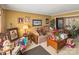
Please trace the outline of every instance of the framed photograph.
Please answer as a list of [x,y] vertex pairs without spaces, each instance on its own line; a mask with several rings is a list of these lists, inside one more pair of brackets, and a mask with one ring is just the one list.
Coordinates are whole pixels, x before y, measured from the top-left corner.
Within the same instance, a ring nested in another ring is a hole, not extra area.
[[18,19],[18,23],[23,23],[23,17],[19,17]]
[[30,22],[30,17],[26,16],[25,18],[25,22]]
[[33,19],[32,24],[34,26],[42,26],[42,20]]
[[50,19],[46,18],[46,24],[49,24],[49,20]]
[[18,29],[16,28],[11,28],[13,29],[8,29],[11,41],[15,40],[19,38],[18,31]]

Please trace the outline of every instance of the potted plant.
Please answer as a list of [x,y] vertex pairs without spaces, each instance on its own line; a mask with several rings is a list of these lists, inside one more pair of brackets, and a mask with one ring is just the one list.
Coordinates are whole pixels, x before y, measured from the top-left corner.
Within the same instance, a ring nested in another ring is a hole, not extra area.
[[55,20],[53,18],[50,22],[50,27],[53,28],[54,28],[55,24]]

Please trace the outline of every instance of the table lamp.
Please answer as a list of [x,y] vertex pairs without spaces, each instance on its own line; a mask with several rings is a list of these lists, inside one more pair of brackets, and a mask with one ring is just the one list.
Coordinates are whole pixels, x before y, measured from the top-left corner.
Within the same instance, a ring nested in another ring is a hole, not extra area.
[[25,36],[26,38],[27,34],[28,26],[26,25],[24,25],[23,28],[24,31],[23,36]]

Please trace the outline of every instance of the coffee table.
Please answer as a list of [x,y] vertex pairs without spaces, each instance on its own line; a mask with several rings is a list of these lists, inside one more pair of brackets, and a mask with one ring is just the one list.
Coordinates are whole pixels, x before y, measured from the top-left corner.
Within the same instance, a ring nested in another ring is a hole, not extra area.
[[56,49],[57,54],[59,51],[60,50],[66,45],[66,39],[60,40],[55,40],[52,38],[48,38],[47,42],[47,46],[50,46]]

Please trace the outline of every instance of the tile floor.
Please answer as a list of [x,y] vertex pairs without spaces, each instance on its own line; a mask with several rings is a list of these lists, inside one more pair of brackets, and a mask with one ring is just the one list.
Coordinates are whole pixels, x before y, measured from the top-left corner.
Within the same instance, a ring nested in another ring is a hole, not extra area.
[[76,40],[76,47],[74,48],[69,48],[65,46],[65,47],[60,50],[58,54],[57,54],[55,49],[53,47],[49,46],[47,48],[47,42],[43,42],[43,43],[36,45],[33,41],[32,43],[29,47],[28,46],[26,51],[38,46],[39,45],[40,45],[52,55],[79,55],[79,41]]

